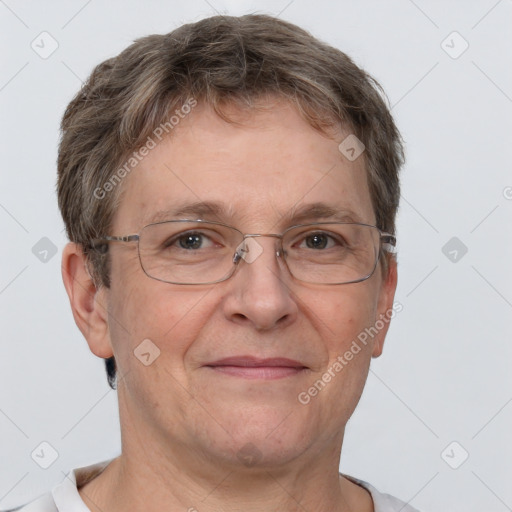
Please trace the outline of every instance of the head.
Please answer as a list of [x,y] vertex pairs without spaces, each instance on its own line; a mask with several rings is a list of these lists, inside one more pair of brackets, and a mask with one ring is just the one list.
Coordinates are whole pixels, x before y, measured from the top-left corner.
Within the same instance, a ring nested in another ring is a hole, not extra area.
[[[353,412],[365,382],[370,357],[380,355],[388,324],[356,351],[351,343],[391,309],[396,282],[396,262],[392,254],[381,248],[377,268],[369,279],[356,283],[330,286],[296,282],[274,253],[275,238],[261,238],[264,258],[241,266],[229,280],[215,284],[195,286],[168,284],[149,278],[141,268],[135,244],[109,244],[106,251],[95,250],[90,241],[107,236],[137,233],[153,219],[166,220],[161,212],[201,201],[222,206],[209,211],[205,220],[224,222],[246,233],[283,233],[301,207],[320,203],[353,213],[354,219],[394,235],[399,196],[399,170],[404,160],[401,140],[378,83],[341,51],[326,45],[295,25],[262,14],[237,17],[217,16],[183,26],[166,35],[153,35],[138,40],[119,55],[98,65],[64,113],[58,163],[58,198],[70,243],[65,253],[64,278],[77,322],[94,354],[105,359],[109,384],[115,388],[116,371],[121,371],[126,401],[153,406],[141,415],[163,430],[166,406],[183,421],[172,432],[186,442],[187,430],[205,441],[226,435],[238,446],[260,441],[271,425],[287,424],[281,415],[286,409],[304,428],[286,434],[302,441],[303,449],[326,421],[333,427],[324,434],[334,436]],[[296,379],[278,379],[261,386],[247,381],[234,389],[229,377],[209,374],[205,364],[222,357],[255,353],[262,357],[285,356],[301,361],[308,371]],[[352,162],[337,147],[349,134],[365,144],[363,153]],[[133,353],[148,338],[161,354],[150,366],[143,366]],[[296,398],[330,371],[332,380],[314,400]],[[243,419],[231,420],[221,404],[228,400],[244,407]],[[355,356],[338,374],[332,365],[350,349]],[[208,409],[219,410],[216,422],[203,416]],[[324,217],[309,217],[307,222],[324,221]],[[280,399],[275,399],[275,386],[280,386]],[[200,426],[210,421],[212,431]]]

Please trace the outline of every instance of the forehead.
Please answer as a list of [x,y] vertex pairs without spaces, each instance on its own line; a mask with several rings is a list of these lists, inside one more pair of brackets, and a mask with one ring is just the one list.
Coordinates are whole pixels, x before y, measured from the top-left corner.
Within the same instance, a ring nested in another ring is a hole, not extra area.
[[207,105],[199,105],[187,116],[182,119],[170,135],[156,142],[154,146],[125,179],[120,204],[114,219],[114,230],[136,230],[149,223],[174,218],[205,218],[231,223],[236,219],[237,225],[253,230],[281,224],[283,229],[301,215],[300,220],[313,220],[337,216],[341,220],[374,223],[374,214],[370,198],[363,156],[351,162],[339,152],[338,145],[349,133],[333,130],[331,138],[313,129],[292,105],[284,101],[274,102],[266,111],[234,111],[229,113],[235,123],[226,122]]

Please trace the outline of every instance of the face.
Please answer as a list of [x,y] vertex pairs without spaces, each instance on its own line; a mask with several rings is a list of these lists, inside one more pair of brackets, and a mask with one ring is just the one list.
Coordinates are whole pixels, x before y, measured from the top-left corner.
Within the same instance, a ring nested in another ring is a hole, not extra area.
[[[263,237],[256,240],[264,251],[251,263],[242,260],[233,276],[224,282],[207,285],[174,285],[151,279],[141,269],[135,244],[111,243],[111,288],[103,291],[108,308],[109,338],[122,380],[118,385],[122,417],[163,447],[183,446],[191,453],[235,463],[245,451],[270,465],[325,452],[334,443],[341,443],[345,426],[362,392],[371,356],[380,354],[385,328],[365,344],[359,343],[359,351],[348,361],[344,356],[362,331],[371,326],[391,308],[397,279],[382,277],[380,266],[368,281],[342,285],[317,285],[295,281],[276,255],[277,238]],[[246,233],[281,233],[293,224],[331,220],[314,213],[307,217],[296,216],[318,202],[339,212],[349,212],[353,220],[374,225],[375,219],[362,158],[349,162],[337,148],[347,134],[338,133],[331,140],[312,129],[289,104],[279,101],[271,111],[242,116],[243,126],[226,123],[201,104],[175,129],[172,138],[160,142],[126,179],[111,235],[135,234],[154,219],[191,218],[224,222]],[[145,339],[159,348],[160,355],[147,367],[133,353]],[[216,212],[201,211],[176,216],[175,212],[197,202],[217,204]],[[291,368],[289,362],[260,362],[277,358],[295,361]],[[211,364],[227,358],[237,358],[229,364]],[[244,368],[247,361],[260,367]],[[344,357],[341,371],[335,363]]]

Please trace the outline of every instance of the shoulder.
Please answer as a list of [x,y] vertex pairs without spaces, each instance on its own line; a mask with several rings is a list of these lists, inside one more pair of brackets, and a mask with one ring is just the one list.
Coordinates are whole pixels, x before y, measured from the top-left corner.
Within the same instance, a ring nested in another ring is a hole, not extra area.
[[59,512],[56,506],[51,491],[26,504],[13,509],[6,510],[1,512]]
[[367,482],[345,474],[343,476],[364,488],[370,493],[374,504],[374,511],[377,512],[420,512],[407,503],[389,494],[383,493]]
[[91,465],[78,468],[70,471],[62,481],[58,484],[49,492],[24,505],[9,510],[1,511],[2,512],[90,512],[79,495],[78,488],[94,478],[105,469],[112,459]]

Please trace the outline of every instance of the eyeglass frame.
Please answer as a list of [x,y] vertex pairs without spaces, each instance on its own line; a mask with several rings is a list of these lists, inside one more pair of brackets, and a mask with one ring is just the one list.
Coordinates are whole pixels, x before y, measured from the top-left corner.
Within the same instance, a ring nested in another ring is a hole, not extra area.
[[[205,285],[216,284],[230,279],[234,274],[238,267],[239,262],[243,258],[238,249],[242,243],[248,238],[261,237],[272,237],[280,239],[280,247],[276,252],[276,257],[281,258],[290,275],[299,282],[306,282],[311,284],[334,285],[352,284],[364,281],[370,278],[374,273],[378,265],[384,245],[392,247],[384,249],[387,253],[393,253],[396,246],[396,236],[390,233],[383,231],[375,225],[357,222],[328,222],[328,221],[293,225],[285,229],[281,234],[273,233],[254,234],[248,233],[245,234],[238,229],[230,225],[216,221],[211,221],[203,219],[173,219],[148,224],[142,227],[139,233],[127,235],[110,235],[90,240],[89,247],[93,250],[103,255],[107,253],[108,247],[108,242],[132,242],[137,241],[137,250],[140,264],[143,271],[149,278],[165,283],[179,285]],[[143,230],[150,226],[171,223],[180,223],[180,222],[212,224],[225,227],[236,231],[242,235],[242,240],[233,255],[232,261],[233,263],[232,271],[221,279],[204,283],[181,283],[173,282],[157,278],[148,274],[142,263],[140,248],[140,237]],[[339,283],[315,283],[302,280],[296,277],[291,271],[286,260],[286,252],[283,247],[283,238],[287,232],[293,229],[304,227],[327,225],[354,225],[370,227],[376,229],[379,233],[379,251],[377,255],[374,267],[369,274],[356,280]],[[99,250],[101,245],[105,245],[107,249],[103,251]]]

